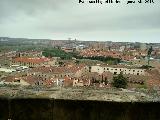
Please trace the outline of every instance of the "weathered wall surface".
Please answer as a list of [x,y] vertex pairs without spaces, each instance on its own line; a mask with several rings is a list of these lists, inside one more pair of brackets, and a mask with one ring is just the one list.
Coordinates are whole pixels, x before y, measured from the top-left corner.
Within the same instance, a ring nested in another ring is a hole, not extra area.
[[154,103],[147,102],[143,103],[137,102],[131,103],[133,102],[112,102],[92,101],[88,101],[64,100],[44,99],[0,99],[0,120],[9,120],[7,119],[16,120],[160,120],[160,103],[156,102]]

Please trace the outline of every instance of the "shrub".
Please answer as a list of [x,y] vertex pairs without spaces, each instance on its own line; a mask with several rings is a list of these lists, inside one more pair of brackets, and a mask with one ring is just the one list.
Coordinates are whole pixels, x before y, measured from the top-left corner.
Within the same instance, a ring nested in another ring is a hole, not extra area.
[[127,86],[127,78],[124,77],[122,73],[121,72],[118,76],[114,76],[113,78],[113,82],[112,85],[117,88],[126,88]]

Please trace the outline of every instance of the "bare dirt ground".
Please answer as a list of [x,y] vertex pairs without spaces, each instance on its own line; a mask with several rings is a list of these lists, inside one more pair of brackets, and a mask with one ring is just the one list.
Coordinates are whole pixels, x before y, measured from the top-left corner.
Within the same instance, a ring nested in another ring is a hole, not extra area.
[[160,101],[160,96],[158,91],[149,91],[144,89],[140,90],[134,90],[120,89],[102,88],[93,88],[89,87],[83,88],[72,88],[74,87],[67,88],[61,87],[43,88],[25,88],[21,87],[17,88],[9,87],[0,87],[0,95],[1,97],[16,98],[40,98],[59,99],[80,100],[88,100],[107,101],[126,102],[148,101],[150,102],[151,101],[155,102],[156,101]]

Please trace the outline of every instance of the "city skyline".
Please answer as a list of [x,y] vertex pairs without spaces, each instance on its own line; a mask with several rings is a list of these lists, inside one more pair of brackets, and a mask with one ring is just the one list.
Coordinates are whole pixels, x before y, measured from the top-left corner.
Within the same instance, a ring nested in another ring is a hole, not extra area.
[[159,43],[160,41],[159,37],[160,33],[160,26],[159,22],[160,18],[159,14],[160,10],[159,7],[160,1],[154,0],[154,4],[120,4],[86,4],[78,3],[78,0],[67,0],[63,1],[49,0],[44,1],[42,0],[16,0],[12,1],[6,0],[0,0],[0,32],[1,30],[0,36],[9,37],[31,38],[60,39],[67,39],[70,37],[74,39],[82,40],[87,41],[102,41],[125,42],[138,42],[155,43]]

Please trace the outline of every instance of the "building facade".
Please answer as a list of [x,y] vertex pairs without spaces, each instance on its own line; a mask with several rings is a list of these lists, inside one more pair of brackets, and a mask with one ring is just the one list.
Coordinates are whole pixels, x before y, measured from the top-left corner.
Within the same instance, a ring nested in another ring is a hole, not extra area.
[[134,68],[120,67],[116,66],[118,67],[114,66],[115,67],[109,66],[103,66],[98,65],[94,66],[91,66],[91,72],[98,72],[96,73],[102,74],[104,72],[110,72],[114,74],[120,74],[122,72],[124,74],[140,75],[145,75],[145,70],[144,69]]

